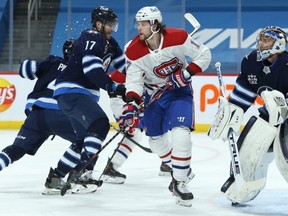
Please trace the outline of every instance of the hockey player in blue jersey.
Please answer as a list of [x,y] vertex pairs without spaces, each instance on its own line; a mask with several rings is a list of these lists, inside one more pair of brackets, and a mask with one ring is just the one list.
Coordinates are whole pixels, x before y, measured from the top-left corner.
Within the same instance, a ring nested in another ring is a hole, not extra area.
[[32,80],[37,79],[32,92],[28,95],[25,109],[25,113],[27,116],[12,145],[10,145],[3,149],[0,155],[0,170],[1,170],[23,157],[25,154],[34,155],[42,144],[52,135],[57,135],[73,143],[82,142],[81,140],[77,140],[76,136],[68,118],[60,111],[56,101],[53,97],[53,88],[56,77],[65,69],[72,50],[74,46],[74,40],[66,40],[63,46],[63,50],[64,58],[52,55],[48,56],[44,61],[27,60],[23,61],[20,67],[19,74],[22,78],[26,78]]
[[[116,85],[106,72],[110,65],[122,72],[125,70],[125,58],[123,52],[116,41],[112,36],[112,31],[117,31],[118,25],[118,18],[113,10],[104,6],[96,7],[92,12],[91,17],[92,28],[84,30],[78,39],[73,50],[72,55],[64,72],[60,74],[56,81],[54,96],[57,100],[59,106],[69,119],[80,140],[84,139],[83,146],[78,146],[78,149],[82,149],[82,158],[79,157],[79,151],[74,149],[65,152],[56,169],[58,176],[64,177],[77,163],[76,170],[82,166],[90,157],[98,152],[101,148],[102,144],[106,137],[110,127],[109,120],[106,114],[98,103],[100,95],[100,88],[107,91],[110,97],[117,95],[125,96],[125,89],[124,85]],[[93,170],[94,164],[92,162],[86,169]],[[70,166],[67,167],[67,161]]]
[[[287,38],[286,34],[280,27],[274,26],[269,26],[261,30],[257,38],[257,50],[253,51],[244,57],[241,63],[241,72],[236,81],[235,86],[228,100],[221,98],[217,115],[209,131],[208,135],[213,139],[219,138],[227,141],[228,129],[232,128],[236,135],[240,135],[237,141],[237,145],[239,150],[239,158],[242,174],[235,177],[232,171],[230,176],[221,189],[224,194],[233,204],[249,202],[256,197],[265,186],[266,182],[268,167],[271,162],[275,157],[276,164],[284,178],[288,181],[288,176],[287,172],[288,168],[287,160],[288,154],[288,147],[285,141],[283,133],[284,129],[279,132],[280,128],[279,125],[284,126],[287,124],[282,124],[287,118],[287,105],[285,99],[288,92],[288,53],[286,52]],[[240,134],[240,128],[242,121],[242,116],[255,101],[257,96],[261,96],[264,102],[264,106],[259,109],[259,116],[252,116],[247,123]],[[282,139],[278,138],[283,135]]]

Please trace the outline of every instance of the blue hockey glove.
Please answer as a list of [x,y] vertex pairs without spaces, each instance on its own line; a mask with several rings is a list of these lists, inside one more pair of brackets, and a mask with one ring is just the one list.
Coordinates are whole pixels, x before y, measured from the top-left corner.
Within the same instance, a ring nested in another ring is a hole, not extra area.
[[173,73],[172,73],[167,77],[166,82],[166,86],[167,86],[169,90],[173,90],[181,88],[187,85],[191,82],[191,75],[185,70],[180,70]]

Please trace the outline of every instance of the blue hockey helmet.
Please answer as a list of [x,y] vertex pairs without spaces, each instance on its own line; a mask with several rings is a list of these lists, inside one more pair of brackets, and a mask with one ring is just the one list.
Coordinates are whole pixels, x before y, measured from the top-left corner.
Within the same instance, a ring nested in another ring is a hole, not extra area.
[[93,26],[94,26],[97,21],[99,21],[104,25],[108,23],[112,24],[113,26],[113,30],[115,33],[118,29],[118,17],[115,12],[111,9],[105,6],[99,6],[92,11],[91,16],[91,22]]
[[68,61],[71,55],[72,55],[72,51],[75,45],[75,40],[73,39],[67,39],[64,43],[62,49],[63,55],[65,60]]

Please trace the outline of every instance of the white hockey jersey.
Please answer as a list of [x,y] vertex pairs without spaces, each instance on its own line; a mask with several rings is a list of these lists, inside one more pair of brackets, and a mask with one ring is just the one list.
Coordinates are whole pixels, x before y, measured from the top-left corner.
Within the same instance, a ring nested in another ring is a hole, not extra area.
[[[144,84],[150,96],[155,90],[166,85],[166,77],[172,73],[183,68],[190,67],[194,73],[202,72],[208,68],[211,60],[211,53],[208,47],[196,41],[184,30],[172,28],[168,28],[162,36],[161,34],[161,40],[159,48],[153,51],[149,49],[145,42],[140,40],[138,35],[134,38],[127,48],[126,53],[126,90],[126,95],[135,96],[135,92],[140,97],[143,93]],[[187,62],[186,57],[191,59],[190,63]]]

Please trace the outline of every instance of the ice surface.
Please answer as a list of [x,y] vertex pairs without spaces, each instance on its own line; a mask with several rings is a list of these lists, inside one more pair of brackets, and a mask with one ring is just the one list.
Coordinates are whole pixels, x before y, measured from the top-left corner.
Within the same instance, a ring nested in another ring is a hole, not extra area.
[[[77,195],[67,194],[63,196],[45,196],[40,194],[44,188],[44,183],[49,171],[50,166],[55,167],[57,162],[70,144],[57,136],[53,141],[49,140],[40,148],[36,155],[32,157],[28,155],[1,171],[0,176],[0,216],[7,216],[81,216],[89,215],[106,216],[166,216],[191,215],[195,216],[266,215],[277,216],[288,215],[288,185],[279,173],[274,162],[270,165],[266,187],[255,200],[249,202],[248,206],[240,208],[232,207],[230,203],[220,192],[220,188],[228,176],[229,168],[229,153],[228,144],[220,142],[215,143],[203,133],[193,133],[192,137],[193,141],[193,152],[192,165],[193,171],[197,176],[188,184],[195,197],[192,208],[182,207],[175,204],[175,200],[168,190],[170,178],[158,176],[160,161],[156,155],[147,153],[136,147],[128,160],[120,170],[128,176],[124,185],[103,184],[94,194]],[[113,143],[112,143],[102,152],[95,168],[95,177],[99,176],[107,162],[107,158],[112,154],[117,143],[121,138],[120,134]],[[8,131],[0,130],[1,141],[0,148],[2,149],[13,142],[18,131]],[[144,136],[142,144],[148,147],[148,139]],[[107,141],[115,132],[111,131],[108,136]]]

